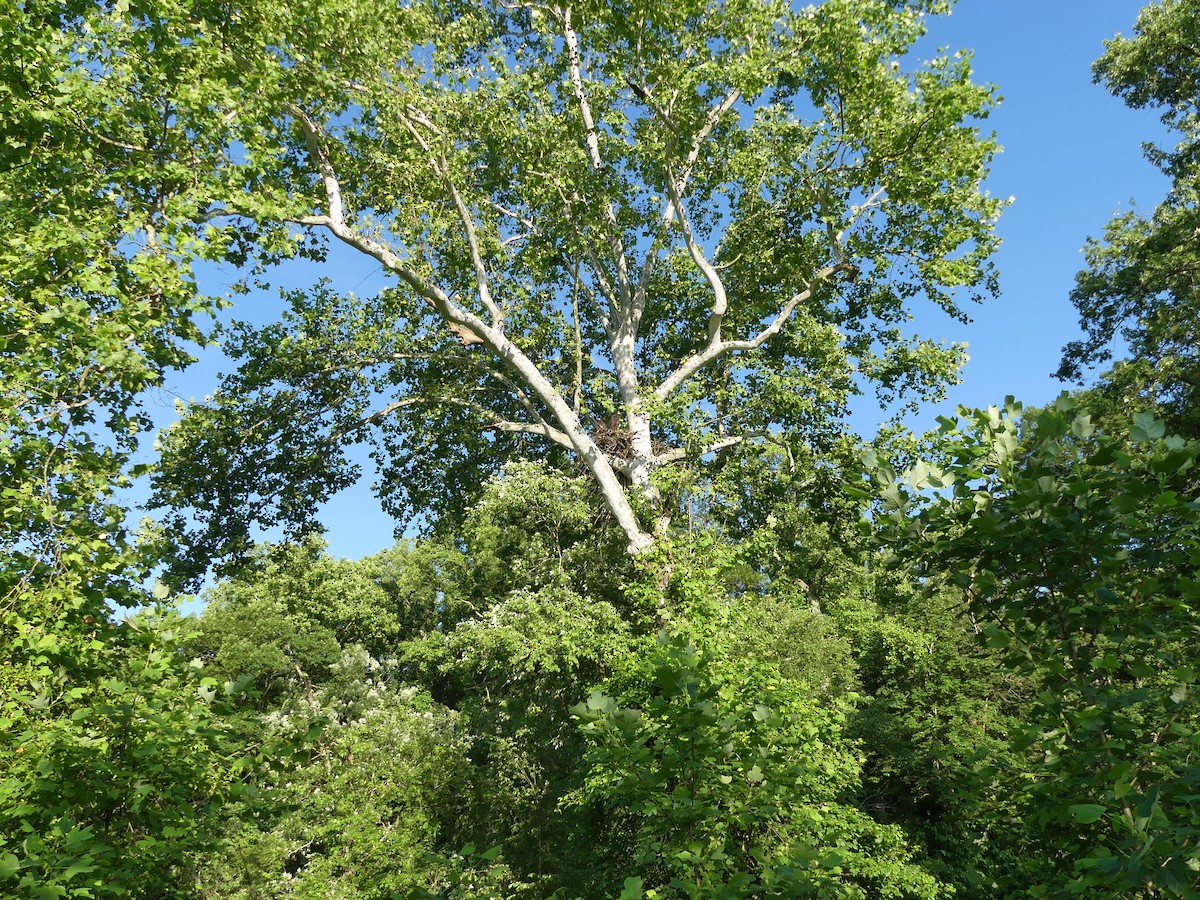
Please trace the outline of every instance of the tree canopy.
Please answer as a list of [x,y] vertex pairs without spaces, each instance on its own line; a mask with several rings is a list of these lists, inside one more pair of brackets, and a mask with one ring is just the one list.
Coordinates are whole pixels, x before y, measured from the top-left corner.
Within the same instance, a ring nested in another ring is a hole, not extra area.
[[1102,381],[1109,394],[1159,403],[1175,430],[1196,436],[1200,375],[1198,367],[1196,325],[1200,312],[1196,289],[1198,265],[1195,236],[1200,223],[1197,203],[1200,180],[1200,63],[1194,50],[1200,33],[1200,6],[1191,0],[1168,0],[1146,6],[1135,25],[1133,37],[1114,37],[1095,66],[1095,77],[1132,107],[1161,109],[1162,120],[1178,143],[1173,148],[1147,146],[1147,157],[1172,180],[1167,197],[1148,215],[1133,211],[1120,214],[1107,224],[1103,240],[1091,240],[1085,250],[1088,268],[1079,273],[1072,299],[1079,311],[1085,337],[1066,345],[1059,376],[1078,380],[1087,369],[1112,360],[1121,339],[1128,344],[1128,358],[1120,360]]
[[191,264],[205,252],[194,218],[177,214],[180,207],[194,209],[204,173],[215,170],[200,93],[191,92],[203,46],[190,53],[160,21],[148,28],[136,12],[67,1],[60,4],[27,3],[7,9],[0,30],[6,48],[0,68],[0,524],[0,893],[33,897],[169,896],[187,883],[196,854],[215,842],[209,817],[239,789],[239,757],[223,753],[222,687],[178,654],[179,614],[159,609],[116,622],[113,610],[154,606],[149,574],[160,561],[132,532],[117,492],[144,468],[133,463],[151,423],[145,412],[146,392],[162,384],[167,372],[189,363],[188,345],[202,339],[198,322],[216,306],[197,289]]
[[[1129,329],[1131,357],[1098,385],[1037,410],[1014,402],[942,417],[937,433],[853,436],[840,419],[849,398],[872,387],[886,399],[934,397],[953,375],[962,350],[918,340],[905,325],[914,303],[930,301],[953,315],[991,288],[994,202],[979,186],[996,145],[977,129],[993,98],[957,54],[912,61],[935,1],[835,0],[804,8],[757,0],[564,6],[453,1],[273,0],[21,0],[0,34],[0,366],[0,895],[37,898],[429,898],[463,900],[778,898],[1192,898],[1200,895],[1197,484],[1200,444],[1186,436],[1195,318],[1188,281],[1192,144],[1156,154],[1178,187],[1153,217],[1113,224],[1075,295],[1096,326],[1067,364],[1092,365],[1104,329]],[[1130,102],[1162,104],[1173,128],[1194,131],[1194,6],[1167,0],[1145,10],[1136,38],[1113,41],[1098,69]],[[307,529],[316,503],[355,475],[348,447],[372,437],[389,506],[437,525],[364,561],[334,560]],[[329,263],[332,241],[359,252],[391,280],[375,297],[358,298],[322,281],[285,290],[286,315],[263,326],[228,324],[204,289],[215,263],[237,271],[239,293],[271,287],[288,258]],[[214,337],[241,365],[149,450],[147,398]],[[171,520],[134,529],[122,492],[149,469]],[[167,582],[240,554],[183,618]],[[253,543],[256,525],[292,527],[280,544]]]
[[507,457],[569,455],[592,475],[633,550],[645,548],[670,519],[661,484],[679,463],[769,439],[828,446],[849,398],[873,385],[886,396],[936,397],[962,361],[962,349],[912,337],[903,328],[914,302],[926,300],[962,317],[962,304],[993,289],[991,224],[1002,206],[980,188],[996,144],[977,127],[991,105],[991,88],[972,85],[967,57],[940,55],[914,67],[907,54],[945,3],[839,0],[797,10],[785,3],[705,2],[635,5],[274,3],[255,1],[223,19],[197,8],[188,23],[219,54],[211,74],[222,85],[211,106],[223,110],[215,193],[187,214],[208,220],[207,240],[256,252],[322,253],[320,240],[329,236],[374,259],[395,281],[372,298],[339,295],[324,284],[288,293],[289,311],[277,325],[239,329],[228,346],[241,363],[210,402],[196,403],[166,438],[156,495],[163,504],[191,508],[200,556],[238,549],[254,522],[302,526],[314,505],[353,477],[345,446],[372,436],[382,471],[381,493],[392,512],[436,517],[460,508]]

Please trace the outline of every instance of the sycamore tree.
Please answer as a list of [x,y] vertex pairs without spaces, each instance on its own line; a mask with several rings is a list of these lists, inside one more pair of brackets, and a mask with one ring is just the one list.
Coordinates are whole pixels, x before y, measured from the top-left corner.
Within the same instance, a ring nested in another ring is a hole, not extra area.
[[[190,28],[225,56],[209,105],[227,138],[217,180],[224,188],[189,213],[207,224],[206,239],[257,260],[260,249],[321,257],[330,238],[362,254],[389,276],[388,285],[369,299],[336,292],[326,282],[285,294],[289,311],[267,328],[236,327],[226,347],[241,366],[166,435],[157,502],[185,509],[201,559],[239,549],[255,524],[306,523],[317,503],[357,476],[345,448],[374,440],[385,502],[397,514],[453,512],[507,458],[555,455],[573,459],[593,478],[634,553],[650,546],[671,520],[662,485],[681,464],[719,451],[731,457],[755,442],[796,440],[826,446],[850,397],[874,383],[886,398],[936,396],[963,359],[961,348],[915,337],[904,328],[914,303],[926,301],[962,318],[962,304],[993,290],[991,226],[1002,205],[979,186],[997,145],[977,127],[993,100],[991,89],[971,84],[968,59],[958,54],[911,55],[928,15],[949,11],[939,0],[836,0],[804,7],[758,0],[606,3],[495,3],[248,0],[237,4],[189,4]],[[245,283],[267,284],[261,265]],[[130,11],[133,28],[152,12]]]
[[1078,275],[1072,299],[1080,314],[1084,337],[1067,345],[1058,376],[1077,381],[1087,369],[1111,361],[1118,337],[1128,343],[1131,358],[1119,361],[1103,378],[1101,389],[1117,398],[1134,398],[1159,404],[1173,427],[1189,437],[1197,434],[1197,399],[1200,388],[1200,362],[1197,357],[1197,322],[1200,317],[1200,298],[1196,286],[1200,260],[1195,239],[1200,223],[1197,201],[1200,174],[1197,164],[1200,142],[1200,58],[1195,50],[1200,33],[1200,5],[1192,0],[1168,0],[1148,5],[1138,17],[1132,37],[1114,37],[1095,66],[1096,79],[1132,107],[1160,109],[1163,122],[1178,141],[1173,149],[1148,146],[1146,156],[1172,180],[1167,197],[1148,215],[1133,211],[1118,214],[1106,226],[1103,240],[1091,240],[1085,249],[1088,267]]

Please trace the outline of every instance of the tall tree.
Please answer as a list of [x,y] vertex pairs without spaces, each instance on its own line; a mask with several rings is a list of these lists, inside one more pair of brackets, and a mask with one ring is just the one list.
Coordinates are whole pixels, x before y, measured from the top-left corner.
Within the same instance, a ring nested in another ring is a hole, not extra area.
[[695,0],[622,4],[282,2],[255,0],[218,19],[197,7],[203,28],[219,33],[240,83],[232,95],[212,98],[243,143],[230,142],[221,164],[227,190],[202,211],[229,240],[321,252],[316,239],[328,235],[377,262],[394,282],[370,300],[338,295],[326,285],[288,295],[291,311],[277,325],[237,330],[229,350],[243,362],[210,402],[195,404],[167,437],[158,502],[192,509],[201,557],[243,547],[253,522],[305,522],[316,503],[355,477],[344,448],[373,434],[382,463],[384,500],[394,512],[440,515],[462,503],[506,457],[565,452],[591,473],[633,552],[648,547],[670,518],[654,476],[687,460],[786,434],[816,445],[829,438],[848,399],[873,381],[885,395],[936,395],[962,361],[961,349],[907,336],[902,327],[917,296],[962,317],[961,302],[992,290],[992,223],[1002,205],[979,187],[996,145],[975,126],[991,104],[991,90],[971,84],[967,58],[941,56],[910,70],[906,56],[924,31],[924,16],[950,8],[938,0],[836,0],[797,10],[785,2]]
[[1120,213],[1107,225],[1103,240],[1090,240],[1085,250],[1088,267],[1078,275],[1072,299],[1079,311],[1085,338],[1067,344],[1058,376],[1078,380],[1086,369],[1112,360],[1116,338],[1127,340],[1131,358],[1120,361],[1101,383],[1108,392],[1159,403],[1174,428],[1193,437],[1200,432],[1200,357],[1197,353],[1200,294],[1196,288],[1200,266],[1196,237],[1200,222],[1200,57],[1195,49],[1200,38],[1200,4],[1192,0],[1167,0],[1148,5],[1139,16],[1132,37],[1115,37],[1095,66],[1096,78],[1132,107],[1161,109],[1162,120],[1179,142],[1172,150],[1149,146],[1147,157],[1173,181],[1167,197],[1148,216],[1133,212]]
[[112,609],[151,603],[142,586],[155,560],[136,545],[115,492],[131,476],[140,435],[150,430],[140,402],[168,371],[188,362],[187,343],[200,337],[197,320],[216,306],[198,292],[189,262],[210,251],[189,211],[212,192],[203,183],[217,167],[210,152],[224,114],[210,105],[221,75],[213,72],[214,42],[195,32],[180,8],[31,0],[6,7],[0,27],[0,323],[0,772],[0,893],[6,896],[167,897],[186,886],[196,851],[212,839],[205,822],[231,786],[230,761],[219,753],[220,721],[211,708],[216,685],[177,653],[178,635],[171,621],[148,615],[115,624]]

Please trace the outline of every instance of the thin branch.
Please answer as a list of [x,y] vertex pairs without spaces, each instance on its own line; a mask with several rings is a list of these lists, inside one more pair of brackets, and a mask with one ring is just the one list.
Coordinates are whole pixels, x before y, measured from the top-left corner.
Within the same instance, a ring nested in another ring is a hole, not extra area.
[[462,200],[453,180],[449,176],[447,160],[441,156],[441,167],[444,180],[450,192],[464,229],[470,250],[476,281],[477,293],[482,303],[491,316],[493,328],[500,328],[502,323],[502,313],[491,294],[488,277],[482,256],[473,217]]
[[601,303],[592,288],[581,279],[577,270],[575,274],[575,287],[583,292],[597,315],[611,343],[613,336],[613,330],[610,317],[611,307],[607,307]]
[[376,422],[402,409],[421,404],[425,398],[417,397],[408,397],[388,404],[380,409],[361,418],[356,422],[350,425],[332,432],[330,436],[330,440],[340,439],[351,432]]
[[[599,146],[599,135],[584,86],[582,72],[582,61],[577,35],[571,23],[571,9],[568,5],[560,13],[563,25],[564,39],[567,51],[571,84],[575,93],[584,127],[588,157],[593,169],[598,171],[604,168]],[[629,310],[631,302],[631,291],[627,258],[615,212],[611,202],[603,202],[602,210],[607,227],[607,239],[617,270],[617,277],[623,311]]]
[[544,425],[548,425],[544,418],[534,405],[526,392],[504,373],[487,365],[481,360],[477,358],[471,358],[466,360],[475,368],[486,376],[495,380],[505,387],[522,405],[531,418]]
[[655,464],[666,464],[679,461],[691,455],[702,457],[708,454],[740,444],[748,440],[765,437],[762,433],[731,436],[719,439],[707,445],[698,451],[692,451],[687,448],[676,448],[655,456]]
[[448,190],[464,230],[471,256],[473,269],[476,277],[476,289],[481,302],[490,315],[493,328],[501,328],[502,314],[491,294],[488,275],[483,260],[473,216],[464,202],[450,173],[449,164],[444,153],[435,152],[414,124],[418,124],[440,137],[442,132],[418,108],[408,105],[407,114],[400,117],[403,124],[425,152],[433,170],[442,180]]
[[579,301],[579,269],[577,261],[573,272],[572,303],[572,312],[574,329],[575,349],[575,382],[572,405],[576,416],[580,414],[583,382],[583,353]]
[[767,326],[751,339],[728,341],[710,341],[704,348],[685,359],[677,369],[656,388],[655,393],[659,398],[666,398],[681,386],[687,379],[712,362],[730,353],[757,349],[780,331],[790,318],[798,305],[812,298],[817,286],[844,269],[841,263],[825,268],[818,272],[811,283],[789,300]]
[[439,397],[428,400],[431,405],[442,403],[471,410],[480,414],[488,419],[488,428],[508,433],[523,433],[539,435],[563,447],[573,451],[577,449],[575,444],[566,433],[549,425],[543,421],[537,422],[518,422],[505,419],[484,405],[462,397]]
[[619,311],[617,298],[603,270],[591,244],[577,227],[571,212],[571,203],[559,189],[559,193],[563,203],[563,215],[583,249],[606,304],[601,304],[594,291],[578,278],[578,284],[585,289],[589,299],[602,323],[611,346],[615,339],[615,330],[612,321],[617,318]]
[[389,247],[359,233],[347,225],[340,184],[329,158],[321,145],[319,130],[305,112],[294,104],[288,104],[287,111],[299,123],[305,139],[310,159],[322,181],[326,197],[326,215],[301,216],[294,221],[302,225],[324,227],[345,243],[370,256],[395,273],[429,303],[447,322],[448,327],[464,345],[484,343],[479,330],[485,326],[477,317],[456,306],[445,292],[431,283],[410,267]]
[[[711,107],[702,126],[693,137],[683,164],[675,180],[676,191],[680,197],[686,196],[688,183],[703,146],[723,116],[728,113],[741,98],[740,90],[733,88]],[[676,214],[675,204],[670,196],[664,204],[657,230],[642,265],[634,292],[632,316],[633,331],[637,331],[645,308],[648,283],[658,254],[660,237],[666,232]],[[669,123],[670,119],[666,110],[660,110],[647,90],[644,100],[659,116]],[[673,135],[668,144],[668,158],[676,140],[674,126],[670,126]],[[671,181],[672,175],[669,169],[666,178]]]
[[556,444],[574,452],[575,445],[565,433],[543,423],[528,423],[497,420],[491,425],[495,429],[507,433],[526,433],[540,435],[550,440]]
[[216,218],[229,217],[239,217],[244,214],[236,210],[223,207],[217,207],[208,210],[198,215],[195,220],[199,223],[206,223]]
[[709,345],[720,343],[720,331],[722,322],[728,307],[727,293],[720,275],[704,254],[696,240],[678,188],[676,178],[668,162],[667,167],[667,188],[679,227],[689,254],[708,282],[713,294],[713,301],[707,329]]
[[529,230],[530,233],[539,236],[544,236],[533,220],[505,207],[489,198],[485,197],[482,201],[499,213],[517,222]]
[[703,145],[711,135],[721,118],[732,109],[735,104],[741,99],[740,89],[733,88],[716,104],[709,111],[705,123],[694,137],[687,157],[685,166],[681,172],[685,186],[693,168],[698,160]]
[[148,153],[152,152],[151,148],[131,144],[105,136],[91,128],[81,121],[77,120],[76,124],[80,130],[91,138],[112,147],[138,153]]

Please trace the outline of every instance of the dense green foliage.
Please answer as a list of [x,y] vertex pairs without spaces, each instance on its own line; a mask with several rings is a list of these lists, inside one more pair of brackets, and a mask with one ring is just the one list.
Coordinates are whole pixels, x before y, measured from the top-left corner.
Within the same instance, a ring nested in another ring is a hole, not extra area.
[[[549,7],[499,4],[147,0],[23,2],[0,25],[0,496],[0,896],[24,897],[499,899],[1200,897],[1200,623],[1200,446],[1194,439],[1195,3],[1167,0],[1147,7],[1134,38],[1112,41],[1096,71],[1129,103],[1159,105],[1185,142],[1156,156],[1176,185],[1154,216],[1113,222],[1074,293],[1090,332],[1067,352],[1068,375],[1100,360],[1111,334],[1125,326],[1132,356],[1092,389],[1029,412],[1016,403],[944,419],[938,434],[861,443],[840,424],[847,398],[871,380],[883,391],[933,397],[957,365],[957,349],[907,341],[899,326],[918,295],[957,312],[955,288],[987,290],[995,204],[978,190],[993,145],[970,125],[990,102],[963,62],[941,57],[911,72],[906,55],[941,2],[834,0],[807,9],[754,1]],[[206,336],[200,325],[220,308],[196,284],[202,259],[237,265],[249,286],[285,256],[325,257],[310,228],[327,229],[400,279],[372,299],[339,296],[325,285],[290,293],[284,322],[226,334],[241,369],[167,435],[157,491],[197,540],[175,547],[152,522],[134,533],[120,494],[140,473],[146,399]],[[270,546],[249,540],[256,521],[308,527],[313,505],[354,474],[342,450],[379,424],[386,494],[429,517],[430,533],[362,561],[333,560],[311,534]],[[221,555],[241,557],[204,591],[200,616],[180,617],[158,575],[192,576]]]
[[[500,848],[499,862],[460,856],[458,868],[475,866],[513,897],[593,897],[643,890],[646,896],[942,896],[949,870],[939,872],[899,819],[882,823],[862,804],[863,769],[922,767],[866,754],[852,732],[876,711],[876,698],[858,694],[856,655],[867,657],[884,640],[922,637],[885,617],[869,596],[873,578],[851,559],[860,594],[827,614],[760,579],[752,594],[735,594],[746,570],[759,568],[756,549],[731,551],[702,528],[670,544],[672,576],[660,589],[661,569],[631,565],[587,480],[522,465],[488,487],[453,547],[426,542],[352,565],[282,548],[216,589],[189,645],[215,662],[260,677],[258,699],[244,708],[247,739],[326,722],[309,764],[277,771],[261,782],[260,817],[249,822],[239,809],[214,869],[232,868],[208,896],[255,896],[288,872],[286,896],[305,896],[319,883],[356,897],[406,895],[389,854],[407,854],[409,873],[433,892],[452,877],[455,851],[466,845]],[[397,633],[384,659],[334,633],[345,598],[371,594],[344,590],[365,576],[378,606],[402,621],[405,603],[388,603],[413,568],[432,578],[444,617]],[[624,581],[609,602],[576,581],[560,563],[604,551],[592,531],[572,524],[588,519],[611,535],[609,573]],[[425,712],[407,720],[389,711],[393,704]],[[950,713],[948,729],[971,732]],[[485,579],[488,599],[471,599]],[[955,818],[948,810],[941,827],[953,830]],[[508,565],[493,568],[499,551]],[[535,495],[531,486],[558,488]]]
[[[171,214],[179,205],[195,207],[197,182],[211,166],[197,118],[182,126],[180,108],[204,112],[191,84],[192,68],[161,35],[133,28],[90,3],[24,4],[0,22],[5,52],[0,68],[0,570],[0,891],[22,897],[163,897],[187,889],[197,856],[214,842],[211,816],[237,788],[239,762],[220,748],[222,687],[178,653],[180,621],[166,611],[113,622],[113,609],[153,605],[155,598],[143,588],[157,557],[134,541],[115,493],[138,470],[130,463],[149,422],[142,409],[145,392],[161,385],[165,372],[188,362],[185,344],[201,338],[196,321],[216,306],[197,291],[190,263],[204,249],[193,226]],[[163,155],[185,146],[188,165],[161,166]]]
[[1200,60],[1194,51],[1200,38],[1200,5],[1193,0],[1165,0],[1147,5],[1135,25],[1133,37],[1113,39],[1095,66],[1096,78],[1132,107],[1159,109],[1175,146],[1148,148],[1147,157],[1172,180],[1168,196],[1148,215],[1133,211],[1118,214],[1106,227],[1103,241],[1092,240],[1085,249],[1088,268],[1079,274],[1073,296],[1086,337],[1066,346],[1059,376],[1077,380],[1087,368],[1112,360],[1116,337],[1127,341],[1130,353],[1101,378],[1101,390],[1110,396],[1140,405],[1157,404],[1174,432],[1195,438],[1200,432],[1200,370],[1196,324],[1200,316],[1196,235],[1200,222]]
[[887,466],[875,470],[889,512],[885,520],[898,551],[930,585],[948,579],[963,590],[966,607],[1008,668],[1029,678],[1034,690],[1022,705],[1026,723],[1014,736],[1028,759],[1022,799],[1026,814],[1054,839],[1045,852],[1046,873],[1034,876],[1087,896],[1191,896],[1200,867],[1194,810],[1200,784],[1200,713],[1192,690],[1200,667],[1196,612],[1200,550],[1194,471],[1200,446],[1165,434],[1165,424],[1144,412],[1114,436],[1097,429],[1090,415],[1065,396],[1054,407],[1021,418],[1019,406],[970,413],[965,426],[949,418],[943,424],[939,464],[918,463],[899,480]]

